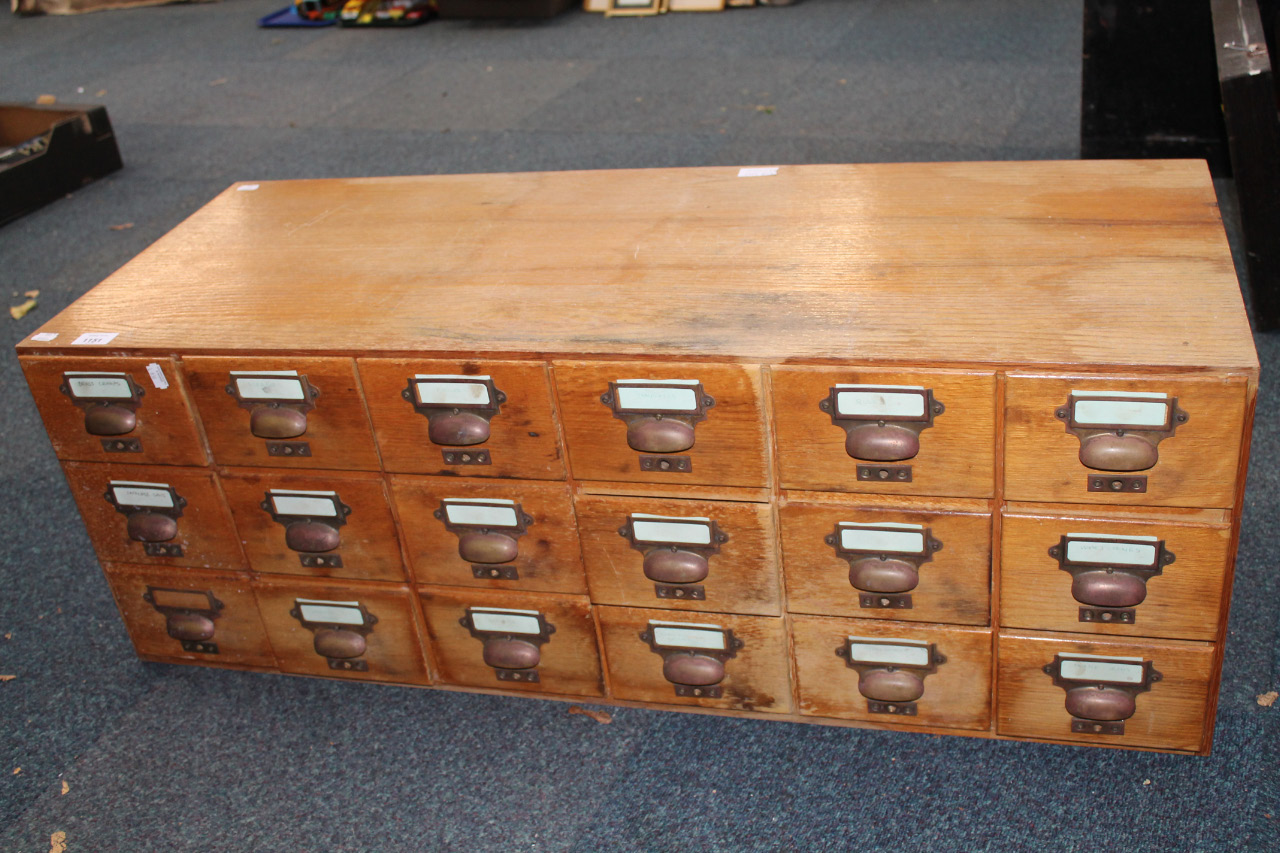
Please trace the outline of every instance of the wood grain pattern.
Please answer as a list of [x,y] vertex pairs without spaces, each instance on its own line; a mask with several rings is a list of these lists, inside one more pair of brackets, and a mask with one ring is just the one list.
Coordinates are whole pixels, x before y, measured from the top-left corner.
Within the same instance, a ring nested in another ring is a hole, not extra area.
[[[657,499],[579,495],[575,501],[579,532],[592,599],[596,603],[695,611],[727,612],[777,616],[782,612],[772,513],[770,505],[713,501]],[[654,582],[644,575],[644,553],[632,547],[630,540],[618,534],[632,512],[667,516],[711,518],[728,539],[708,561],[709,571],[705,580],[699,582],[705,593],[705,600],[657,598]]]
[[[903,372],[852,366],[832,369],[784,366],[771,368],[780,478],[783,488],[900,494],[992,497],[994,487],[995,374],[938,370]],[[846,432],[817,406],[836,384],[923,386],[946,408],[919,436],[920,450],[916,456],[899,464],[911,465],[912,481],[859,481],[855,471],[861,461],[850,456],[845,447]]]
[[[23,357],[19,360],[56,455],[62,459],[93,461],[199,466],[208,464],[208,456],[197,428],[192,410],[183,390],[174,361],[170,358],[84,357]],[[133,430],[120,438],[139,439],[141,452],[109,452],[104,449],[101,436],[89,434],[85,428],[84,411],[59,390],[65,371],[100,372],[125,372],[144,393],[135,412],[137,423]],[[164,389],[157,388],[145,369],[154,362],[163,372],[169,387]]]
[[[604,695],[603,679],[590,603],[585,596],[573,597],[501,590],[473,590],[419,587],[418,591],[441,680],[449,683],[536,693],[544,692],[592,697]],[[538,682],[499,681],[494,669],[483,661],[484,642],[459,623],[470,607],[491,607],[537,611],[556,629],[539,648]]]
[[[219,475],[242,544],[252,570],[265,573],[404,582],[407,577],[388,496],[381,475],[358,472],[289,472],[276,470],[226,469]],[[352,509],[344,524],[337,527],[341,544],[321,556],[341,558],[342,567],[303,567],[300,552],[292,550],[286,542],[286,527],[261,506],[271,489],[322,491],[334,491],[342,503]]]
[[[760,368],[700,363],[556,362],[553,367],[559,406],[573,475],[576,479],[654,483],[759,487],[769,485],[769,461],[765,444]],[[715,399],[715,405],[706,411],[706,420],[696,424],[694,446],[681,454],[691,457],[692,471],[640,471],[639,453],[628,446],[626,423],[615,417],[611,407],[601,402],[601,395],[609,391],[609,382],[619,379],[677,379],[700,380],[704,392]]]
[[[572,501],[567,484],[515,480],[487,481],[395,475],[390,478],[391,490],[402,532],[405,548],[412,571],[419,583],[499,589],[586,594],[587,588]],[[473,576],[472,565],[459,554],[459,536],[446,528],[444,521],[434,516],[445,498],[513,500],[534,520],[524,535],[517,537],[517,557],[509,564],[517,570],[517,580]]]
[[[248,567],[226,501],[211,472],[207,469],[166,466],[63,462],[63,470],[99,560],[107,562],[244,571]],[[149,556],[144,542],[132,539],[128,532],[129,516],[120,512],[106,498],[112,479],[171,486],[179,497],[188,501],[176,521],[177,535],[161,544],[181,546],[182,556]]]
[[[583,356],[693,356],[779,363],[792,360],[914,363],[1064,365],[1084,363],[1256,369],[1257,360],[1206,165],[1191,160],[782,166],[772,178],[739,178],[736,167],[259,182],[253,193],[230,188],[42,328],[66,342],[88,328],[119,331],[114,350],[389,354],[486,352]],[[183,294],[181,299],[156,299],[156,282]],[[50,345],[26,340],[22,352],[54,352]]]
[[[1116,520],[1102,512],[1092,516],[1086,511],[1068,515],[1004,514],[1001,611],[1002,626],[1118,636],[1153,637],[1211,641],[1217,639],[1220,604],[1231,538],[1229,525],[1200,526],[1174,523],[1152,510],[1145,521]],[[1159,537],[1177,559],[1146,583],[1147,598],[1135,608],[1135,622],[1130,624],[1079,621],[1080,603],[1072,596],[1072,578],[1048,552],[1067,533],[1090,533]]]
[[[359,359],[357,363],[385,470],[395,472],[458,476],[563,480],[566,474],[562,451],[558,443],[546,367],[541,363],[474,359],[449,361],[413,359]],[[490,436],[485,442],[463,449],[488,451],[492,462],[487,465],[450,466],[443,461],[442,446],[433,444],[428,435],[429,419],[401,396],[414,374],[491,375],[495,388],[506,395],[507,401],[490,421]]]
[[[618,698],[665,704],[684,704],[712,708],[786,713],[792,710],[786,629],[781,618],[727,614],[713,614],[606,606],[596,606],[595,613],[600,626],[612,695]],[[732,631],[744,644],[735,657],[726,662],[722,698],[676,696],[674,686],[663,676],[663,658],[638,636],[651,620],[684,623],[713,624]]]
[[[413,684],[427,684],[431,682],[424,656],[416,607],[407,586],[376,585],[349,580],[338,582],[315,579],[258,577],[252,582],[260,613],[281,671],[299,674]],[[367,672],[334,670],[314,648],[315,635],[289,613],[298,598],[329,601],[360,602],[378,620],[366,637],[367,649],[362,657],[368,664]]]
[[[1025,632],[1001,631],[999,643],[998,678],[998,733],[1006,735],[1125,746],[1143,746],[1192,751],[1201,750],[1210,676],[1213,664],[1212,644],[1171,641],[1117,641]],[[1151,662],[1163,678],[1136,698],[1136,713],[1126,721],[1123,736],[1071,732],[1071,715],[1065,709],[1065,692],[1041,669],[1062,653],[1138,657]]]
[[[230,663],[275,668],[276,662],[262,622],[248,576],[244,574],[198,571],[176,571],[157,567],[104,563],[103,568],[122,618],[139,655],[150,655],[222,665]],[[168,634],[166,616],[143,598],[149,588],[209,592],[223,605],[214,619],[214,634],[210,641],[217,645],[216,654],[185,651],[181,642]]]
[[[895,622],[858,620],[792,615],[791,624],[798,675],[799,709],[801,714],[878,722],[976,729],[990,728],[991,665],[991,630]],[[931,643],[947,659],[924,678],[925,692],[917,702],[916,716],[870,713],[867,699],[859,693],[859,674],[834,652],[851,636],[889,640],[902,640]]]
[[[1211,377],[1183,376],[1009,375],[1006,400],[1005,495],[1012,500],[1192,507],[1232,507],[1246,398],[1246,378],[1242,375]],[[1156,392],[1178,398],[1178,407],[1189,414],[1189,421],[1158,443],[1159,460],[1152,469],[1135,473],[1148,476],[1146,493],[1087,492],[1087,477],[1104,473],[1085,467],[1079,460],[1080,442],[1053,413],[1066,404],[1072,389]]]
[[[303,358],[291,356],[260,358],[191,356],[183,358],[182,367],[215,461],[221,465],[293,468],[379,470],[380,463],[352,360],[344,358]],[[309,457],[268,456],[267,441],[250,433],[250,411],[240,408],[235,398],[226,391],[232,370],[266,371],[275,370],[295,370],[321,391],[314,408],[307,415],[306,433],[294,440],[307,442],[312,450]]]
[[[807,493],[788,492],[787,501],[779,510],[784,571],[790,612],[863,618],[984,625],[990,624],[991,510],[963,512],[936,505],[924,498],[895,498],[880,503],[897,502],[897,508],[861,503],[862,498],[849,498],[844,503],[809,501]],[[832,534],[839,522],[920,524],[931,530],[931,536],[944,544],[919,570],[920,583],[912,592],[912,609],[861,608],[858,590],[850,584],[850,565],[823,538]],[[974,500],[965,505],[984,505]]]

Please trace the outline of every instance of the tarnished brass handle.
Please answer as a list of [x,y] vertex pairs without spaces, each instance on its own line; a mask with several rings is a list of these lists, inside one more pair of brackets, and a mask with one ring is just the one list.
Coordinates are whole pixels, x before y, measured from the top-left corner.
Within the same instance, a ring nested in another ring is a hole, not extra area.
[[1083,604],[1097,607],[1114,608],[1127,608],[1136,606],[1144,601],[1147,594],[1146,580],[1138,576],[1121,570],[1104,569],[1076,573],[1073,577],[1071,589],[1074,599]]
[[1065,709],[1076,718],[1101,721],[1118,721],[1128,719],[1136,712],[1136,700],[1135,696],[1117,689],[1111,689],[1101,686],[1082,686],[1066,690]]
[[132,410],[122,406],[109,404],[89,405],[85,410],[84,422],[86,431],[90,434],[101,436],[114,436],[127,434],[135,428],[137,422],[136,413]]
[[493,668],[518,670],[531,669],[540,663],[540,650],[538,645],[528,641],[506,636],[493,636],[485,641],[483,649],[483,661]]
[[886,462],[908,460],[918,455],[920,448],[919,436],[916,431],[891,423],[868,423],[848,429],[845,443],[846,451],[850,457],[863,460]]
[[628,446],[637,451],[647,453],[675,453],[684,451],[693,447],[695,442],[695,430],[692,425],[672,417],[637,418],[628,423],[627,434]]
[[505,563],[514,560],[518,554],[518,541],[509,535],[491,531],[479,531],[460,534],[458,540],[458,552],[463,559],[470,563],[493,564]]
[[340,543],[340,533],[338,529],[326,523],[310,520],[293,522],[286,525],[285,532],[286,545],[292,550],[307,553],[321,553],[336,549]]
[[315,630],[313,643],[316,653],[321,656],[332,659],[350,659],[357,658],[364,654],[367,648],[367,642],[364,636],[359,633],[347,630],[330,628],[320,628]]
[[724,662],[708,656],[692,653],[669,653],[664,656],[663,669],[664,676],[670,683],[699,687],[717,684],[726,676]]
[[296,409],[273,404],[263,404],[252,409],[250,416],[250,429],[254,436],[266,439],[283,439],[294,438],[305,434],[307,427],[307,414]]
[[172,516],[146,511],[136,511],[127,516],[127,532],[131,540],[142,542],[164,542],[173,539],[177,533],[177,522]]
[[924,691],[924,680],[918,674],[902,669],[889,668],[885,669],[870,669],[860,673],[858,684],[859,692],[865,697],[878,702],[899,703],[914,702],[922,696]]
[[1144,436],[1129,433],[1122,435],[1111,433],[1102,433],[1087,438],[1082,441],[1079,453],[1079,458],[1082,464],[1092,469],[1098,470],[1124,472],[1147,470],[1157,463],[1159,456],[1157,446]]
[[429,419],[428,437],[435,444],[451,446],[469,446],[483,443],[490,438],[490,421],[472,412],[459,411],[451,413],[435,415]]
[[166,617],[166,629],[169,636],[180,641],[203,641],[211,639],[215,632],[215,625],[212,619],[200,613],[178,611],[169,613]]
[[646,577],[656,582],[673,584],[696,583],[706,578],[709,572],[709,562],[707,558],[699,554],[672,547],[659,547],[646,552],[643,561],[643,570]]
[[882,559],[874,557],[867,557],[850,561],[849,579],[852,586],[859,590],[867,592],[899,594],[913,590],[919,584],[919,572],[916,566],[904,560],[894,559]]

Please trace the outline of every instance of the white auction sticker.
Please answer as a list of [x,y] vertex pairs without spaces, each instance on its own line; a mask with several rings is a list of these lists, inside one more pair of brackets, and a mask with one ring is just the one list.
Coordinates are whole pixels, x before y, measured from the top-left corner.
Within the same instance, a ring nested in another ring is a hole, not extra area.
[[168,388],[169,384],[161,366],[157,363],[148,363],[146,367],[147,372],[154,386],[158,389],[163,390]]
[[94,332],[82,334],[72,341],[72,345],[100,346],[108,344],[118,336],[118,333]]
[[30,340],[40,342],[47,342],[55,340],[60,333],[43,332],[42,333],[38,333],[31,336]]

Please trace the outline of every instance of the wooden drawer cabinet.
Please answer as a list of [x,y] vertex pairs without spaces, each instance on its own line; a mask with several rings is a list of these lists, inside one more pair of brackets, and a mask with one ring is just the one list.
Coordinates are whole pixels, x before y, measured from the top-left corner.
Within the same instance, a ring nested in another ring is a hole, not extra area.
[[782,166],[770,175],[720,168],[238,183],[17,346],[24,374],[139,653],[145,658],[846,726],[1201,753],[1210,751],[1259,368],[1208,174],[1202,162],[1088,162]]

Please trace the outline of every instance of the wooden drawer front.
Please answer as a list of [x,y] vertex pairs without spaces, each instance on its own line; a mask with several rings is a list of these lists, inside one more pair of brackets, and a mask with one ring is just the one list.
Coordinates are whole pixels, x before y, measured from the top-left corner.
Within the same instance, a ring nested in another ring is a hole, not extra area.
[[[520,589],[585,595],[587,589],[569,489],[566,484],[525,481],[477,481],[397,475],[391,478],[391,489],[402,530],[410,567],[417,582],[491,589]],[[492,520],[493,527],[481,526]]]
[[[215,460],[223,465],[305,468],[379,470],[380,463],[352,360],[344,358],[285,357],[271,358],[187,357],[183,361],[183,369]],[[240,389],[241,400],[227,389]],[[290,375],[271,377],[274,371]]]
[[[1211,644],[1173,641],[1123,642],[1100,638],[1092,640],[1046,634],[1001,631],[998,646],[998,732],[1003,735],[1073,741],[1120,746],[1137,746],[1192,751],[1201,750],[1204,741],[1209,683],[1212,674],[1214,648]],[[1055,683],[1054,662],[1065,655],[1069,662],[1072,656],[1101,656],[1107,660],[1075,660],[1062,687]],[[1160,677],[1145,689],[1118,679],[1141,678],[1148,664]],[[1068,688],[1081,691],[1073,696],[1074,710],[1089,714],[1076,717],[1068,707]],[[1126,691],[1132,692],[1133,704],[1129,704]],[[1114,719],[1132,711],[1126,719]]]
[[1144,521],[1134,509],[1124,521],[1073,514],[1061,516],[1031,511],[1012,513],[1006,510],[1002,530],[1001,622],[1003,626],[1099,634],[1205,640],[1216,640],[1231,536],[1229,524],[1202,525],[1179,523],[1152,511]]
[[[759,367],[717,364],[652,362],[558,362],[554,365],[555,383],[573,475],[580,480],[757,486],[768,485],[769,473],[762,408],[761,374]],[[625,384],[617,405],[626,409],[615,414],[616,381],[639,380],[650,383],[695,382],[699,385]],[[645,412],[666,411],[661,419]],[[688,406],[698,409],[681,416]]]
[[951,727],[982,730],[990,728],[992,634],[990,630],[933,625],[802,616],[791,617],[801,714],[898,724]]
[[575,504],[591,596],[596,603],[780,616],[781,600],[772,510],[769,504],[589,495],[578,495]]
[[[596,615],[600,624],[612,695],[618,699],[752,711],[786,713],[792,710],[788,643],[782,618],[714,613],[689,613],[665,610],[596,606]],[[722,641],[725,648],[708,648]]]
[[[56,455],[61,459],[198,466],[209,463],[196,423],[172,359],[118,358],[20,357],[20,362]],[[148,371],[148,365],[154,364],[155,379]]]
[[[783,560],[789,608],[792,612],[865,618],[981,625],[989,625],[991,537],[991,517],[988,503],[979,501],[852,500],[809,493],[790,493],[779,511]],[[925,550],[911,551],[926,539]]]
[[441,682],[478,687],[601,697],[604,693],[596,633],[590,604],[585,596],[571,597],[537,593],[435,588],[418,589]]
[[275,668],[276,664],[248,578],[244,575],[198,571],[180,572],[147,566],[104,564],[104,571],[135,648],[140,655],[176,658],[212,664],[233,664]]
[[[1234,505],[1246,396],[1246,380],[1242,375],[1209,379],[1174,375],[1150,378],[1115,378],[1103,376],[1009,375],[1006,392],[1005,493],[1009,500],[1024,500],[1192,507],[1230,507]],[[1128,427],[1109,431],[1098,426],[1110,417],[1127,421]],[[1149,426],[1172,409],[1172,428]],[[1115,400],[1079,395],[1080,391],[1128,399]],[[1133,394],[1164,394],[1167,398],[1134,398]]]
[[781,482],[784,488],[918,495],[990,497],[994,494],[995,374],[951,371],[892,372],[843,368],[775,367],[771,369],[774,419]]
[[243,571],[247,566],[228,508],[212,473],[205,468],[65,462],[63,469],[96,552],[101,561]]
[[223,472],[221,481],[251,569],[268,573],[405,582],[406,577],[394,520],[381,474],[322,472],[310,477],[290,472],[238,469]]
[[412,594],[406,586],[377,586],[352,582],[339,583],[308,580],[258,578],[253,582],[260,612],[281,670],[291,673],[417,684],[429,683]]
[[385,469],[396,472],[458,476],[564,480],[566,473],[555,422],[546,366],[539,362],[408,360],[404,359],[358,359],[358,369]]

